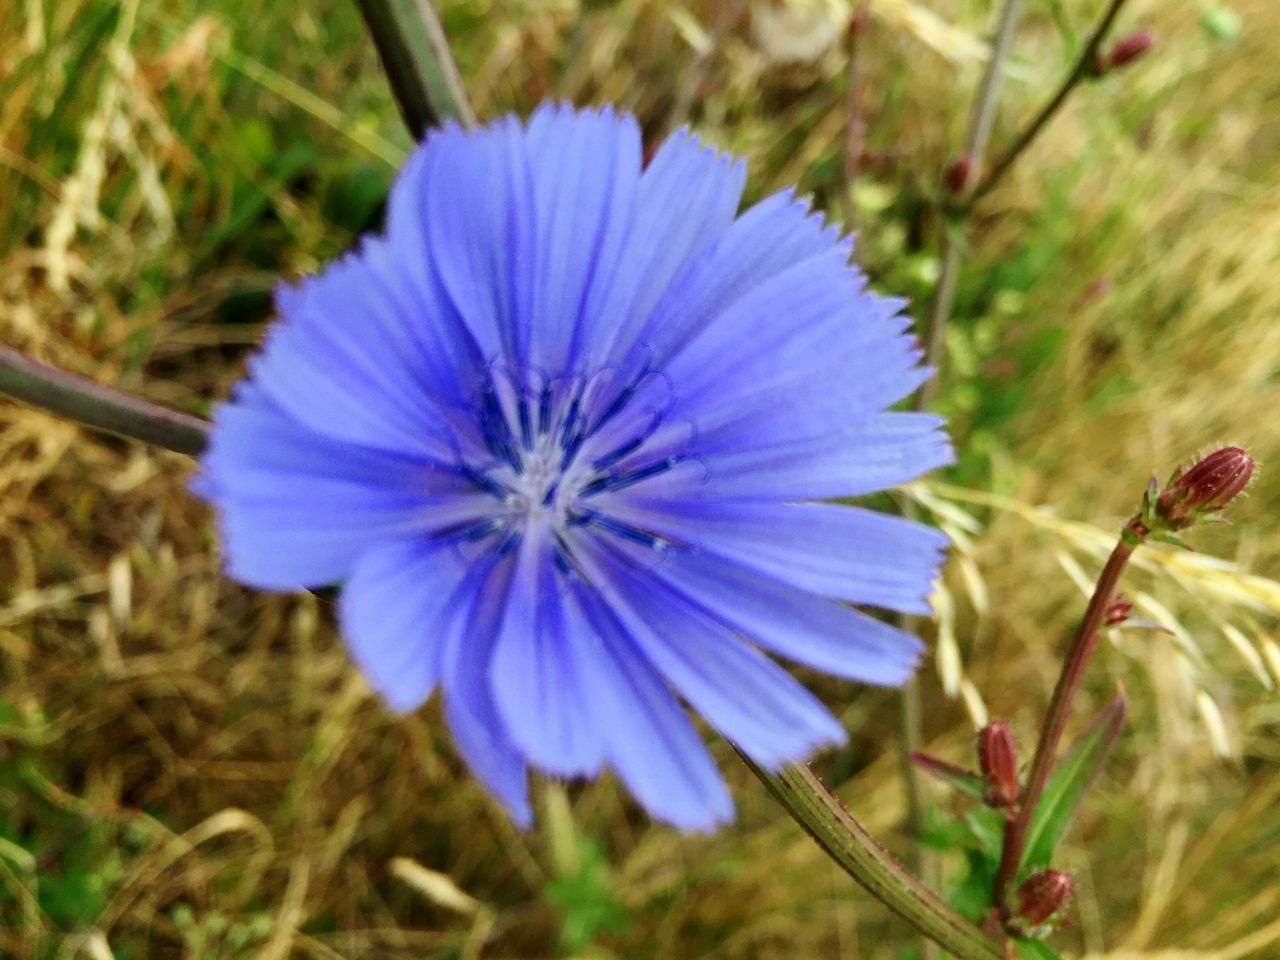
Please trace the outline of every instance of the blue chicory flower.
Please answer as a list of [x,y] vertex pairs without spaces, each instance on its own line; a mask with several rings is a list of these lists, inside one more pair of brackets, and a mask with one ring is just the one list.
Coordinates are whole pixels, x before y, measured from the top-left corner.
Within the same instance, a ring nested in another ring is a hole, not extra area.
[[466,762],[522,826],[530,823],[527,768],[563,777],[593,776],[609,765],[654,817],[686,829],[707,829],[732,817],[732,800],[679,698],[764,767],[775,768],[846,736],[823,705],[761,650],[846,678],[897,685],[914,669],[919,641],[845,603],[921,613],[946,541],[935,529],[861,508],[814,501],[869,493],[910,480],[952,457],[938,416],[885,411],[927,378],[899,301],[875,296],[848,261],[851,244],[789,193],[776,194],[738,215],[746,168],[680,131],[642,168],[641,132],[631,116],[545,105],[525,124],[510,116],[472,133],[453,127],[434,133],[414,152],[390,193],[387,232],[277,298],[281,317],[233,398],[219,408],[197,488],[218,510],[230,576],[255,587],[283,590],[342,582],[339,623],[354,660],[393,710],[410,712],[441,687],[447,720]]

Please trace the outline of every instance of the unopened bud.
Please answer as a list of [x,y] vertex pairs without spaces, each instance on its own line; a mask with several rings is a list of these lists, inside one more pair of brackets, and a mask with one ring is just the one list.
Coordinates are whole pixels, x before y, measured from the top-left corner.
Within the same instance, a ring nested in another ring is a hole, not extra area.
[[978,755],[980,769],[984,779],[984,802],[993,807],[1008,807],[1016,803],[1020,793],[1017,772],[1016,752],[1011,731],[1007,723],[995,722],[984,727],[978,734]]
[[856,8],[850,20],[848,29],[850,36],[855,38],[865,33],[870,25],[870,12],[869,5],[864,2]]
[[1016,918],[1031,927],[1039,927],[1053,920],[1074,895],[1074,884],[1071,876],[1063,871],[1049,869],[1032,874],[1019,887],[1016,892],[1017,903]]
[[1244,449],[1232,446],[1220,449],[1203,458],[1185,470],[1176,471],[1156,501],[1155,509],[1157,517],[1176,530],[1220,512],[1247,487],[1255,467],[1255,462]]
[[973,164],[970,156],[966,154],[958,158],[949,165],[944,175],[944,185],[949,192],[956,195],[962,194],[969,186],[973,171]]
[[1109,627],[1124,623],[1131,616],[1134,606],[1133,602],[1127,598],[1125,594],[1121,592],[1114,595],[1105,611],[1105,625]]
[[1103,62],[1104,71],[1117,69],[1125,66],[1141,58],[1154,46],[1155,38],[1151,31],[1145,28],[1134,32],[1118,40]]

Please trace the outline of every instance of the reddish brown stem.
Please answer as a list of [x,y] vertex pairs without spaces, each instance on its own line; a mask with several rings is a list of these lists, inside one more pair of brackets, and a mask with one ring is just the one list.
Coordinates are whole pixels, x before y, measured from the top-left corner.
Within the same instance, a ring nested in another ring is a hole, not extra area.
[[1063,666],[1042,726],[1028,781],[1016,816],[1007,820],[1002,855],[993,893],[993,907],[1002,911],[1009,888],[1016,877],[1030,823],[1054,765],[1058,748],[1070,714],[1072,704],[1089,660],[1096,646],[1101,626],[1123,570],[1145,531],[1139,532],[1131,523],[1113,550],[1100,576],[1084,616],[1077,630]]

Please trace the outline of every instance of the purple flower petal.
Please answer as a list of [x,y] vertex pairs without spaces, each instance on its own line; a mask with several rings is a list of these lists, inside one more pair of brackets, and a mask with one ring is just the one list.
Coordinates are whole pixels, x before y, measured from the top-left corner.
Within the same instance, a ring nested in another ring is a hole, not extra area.
[[654,817],[686,830],[710,830],[733,817],[733,804],[712,760],[680,706],[619,621],[594,590],[575,583],[574,598],[602,640],[599,655],[591,660],[597,720],[611,764],[632,792]]
[[771,768],[806,758],[820,745],[845,742],[845,733],[830,712],[800,684],[762,654],[746,645],[736,634],[656,578],[640,572],[619,556],[597,547],[590,551],[591,568],[616,591],[617,602],[611,607],[620,627],[627,632],[647,659],[699,713],[758,762]]
[[557,776],[596,775],[604,760],[604,744],[598,727],[597,702],[602,692],[592,681],[592,661],[601,656],[600,641],[575,606],[564,601],[550,552],[534,538],[527,536],[518,555],[511,593],[494,651],[490,677],[493,699],[513,741],[532,763]]
[[529,803],[526,760],[510,737],[498,713],[490,691],[489,670],[496,631],[500,622],[510,575],[509,564],[484,562],[473,565],[450,610],[451,615],[442,626],[442,681],[446,719],[461,752],[469,767],[487,788],[504,803],[518,827],[529,827],[532,822],[532,809]]
[[487,514],[489,502],[458,476],[451,465],[339,442],[311,431],[271,405],[260,391],[245,385],[236,400],[219,408],[209,449],[203,457],[200,484],[218,504],[230,575],[246,583],[269,589],[291,589],[335,583],[347,577],[362,553],[384,541],[473,521]]
[[788,584],[814,594],[911,613],[929,615],[929,579],[937,569],[949,540],[935,529],[912,521],[854,507],[829,504],[734,501],[649,501],[623,493],[609,501],[608,512],[613,516]]
[[423,704],[440,680],[443,663],[442,637],[446,636],[465,596],[460,596],[469,569],[452,549],[414,539],[389,543],[362,553],[343,589],[339,606],[341,625],[354,661],[388,705],[397,712],[408,712]]

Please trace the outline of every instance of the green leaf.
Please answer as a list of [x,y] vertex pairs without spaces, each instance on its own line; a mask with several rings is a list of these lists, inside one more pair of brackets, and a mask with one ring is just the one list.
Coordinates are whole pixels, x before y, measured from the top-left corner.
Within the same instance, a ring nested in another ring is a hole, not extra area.
[[631,923],[630,914],[616,895],[603,844],[594,838],[578,835],[575,839],[578,864],[575,872],[562,874],[549,881],[545,889],[546,896],[560,908],[562,914],[561,941],[570,956],[580,955],[599,935],[623,932]]
[[1126,703],[1122,693],[1117,693],[1116,697],[1099,713],[1089,728],[1071,747],[1048,782],[1034,815],[1028,833],[1019,873],[1049,867],[1054,851],[1064,836],[1084,796],[1110,752],[1124,725],[1126,713]]
[[909,759],[921,769],[966,795],[981,800],[984,794],[984,781],[980,775],[932,756],[919,752],[912,752]]
[[1013,941],[1016,954],[1023,960],[1059,960],[1058,955],[1040,940],[1020,939]]
[[991,858],[978,851],[968,851],[965,855],[967,870],[964,876],[948,893],[948,900],[954,908],[974,923],[980,923],[989,910],[998,865],[998,861]]

